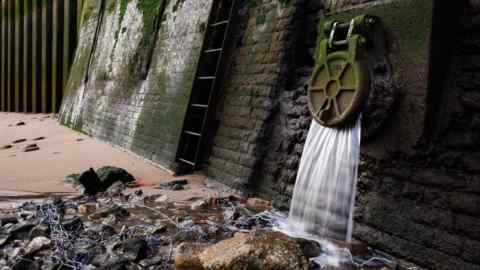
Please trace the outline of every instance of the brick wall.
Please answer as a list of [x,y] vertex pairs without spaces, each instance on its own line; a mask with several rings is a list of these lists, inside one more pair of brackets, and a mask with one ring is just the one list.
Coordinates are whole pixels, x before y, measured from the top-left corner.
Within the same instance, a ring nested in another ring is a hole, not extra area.
[[[204,31],[212,1],[168,1],[163,16],[159,16],[163,1],[133,1],[107,0],[103,20],[99,20],[100,1],[89,1],[84,10],[85,17],[80,34],[80,43],[67,90],[67,96],[64,100],[60,120],[65,124],[83,132],[133,151],[144,157],[167,167],[172,167],[191,89],[193,79],[203,39]],[[94,40],[99,21],[101,25],[96,46]],[[157,18],[162,18],[158,34],[156,28]],[[90,65],[87,62],[94,47]],[[88,72],[88,82],[84,81]]]
[[258,1],[245,1],[240,11],[241,15],[239,26],[234,42],[236,47],[231,57],[228,74],[219,111],[219,127],[213,143],[208,169],[209,175],[218,180],[243,188],[252,185],[256,170],[260,167],[268,147],[262,142],[271,135],[272,127],[271,119],[276,109],[276,103],[280,88],[285,84],[288,72],[286,62],[289,61],[292,37],[294,26],[295,5],[282,3],[276,0],[262,0]]

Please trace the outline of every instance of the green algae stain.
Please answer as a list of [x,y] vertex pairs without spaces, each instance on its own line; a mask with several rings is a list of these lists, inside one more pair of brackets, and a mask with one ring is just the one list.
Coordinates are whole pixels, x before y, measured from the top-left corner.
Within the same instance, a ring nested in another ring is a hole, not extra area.
[[85,0],[83,4],[82,12],[81,17],[81,23],[82,25],[84,21],[85,22],[92,16],[95,11],[95,10],[98,5],[97,1],[95,0]]
[[153,36],[157,30],[159,21],[160,20],[159,15],[161,16],[164,14],[159,14],[165,0],[139,0],[137,7],[142,12],[143,16],[143,21],[144,23],[142,40],[139,46],[147,47],[152,46],[152,42]]

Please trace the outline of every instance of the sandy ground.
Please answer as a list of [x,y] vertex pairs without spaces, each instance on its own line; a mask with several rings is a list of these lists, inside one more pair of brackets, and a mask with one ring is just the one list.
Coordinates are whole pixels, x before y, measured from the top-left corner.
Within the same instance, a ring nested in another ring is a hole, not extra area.
[[[142,188],[147,193],[156,193],[161,192],[173,200],[184,200],[194,197],[207,197],[219,195],[219,189],[213,190],[205,186],[204,181],[205,177],[201,175],[192,175],[185,177],[174,177],[171,172],[166,171],[143,160],[134,155],[60,125],[54,115],[4,113],[0,113],[0,147],[7,145],[13,145],[11,149],[0,149],[0,202],[17,197],[25,198],[51,194],[76,194],[75,190],[63,181],[64,177],[69,174],[82,172],[91,167],[96,169],[107,165],[121,167],[130,172],[136,179],[154,184],[170,181],[174,179],[188,179],[190,183],[185,191],[167,191],[150,188]],[[29,152],[23,151],[26,146],[35,142],[41,149],[37,151]],[[16,144],[12,142],[19,139],[26,139],[26,142]],[[40,136],[46,138],[39,141],[32,141]],[[17,126],[18,122],[25,122],[25,125]]]

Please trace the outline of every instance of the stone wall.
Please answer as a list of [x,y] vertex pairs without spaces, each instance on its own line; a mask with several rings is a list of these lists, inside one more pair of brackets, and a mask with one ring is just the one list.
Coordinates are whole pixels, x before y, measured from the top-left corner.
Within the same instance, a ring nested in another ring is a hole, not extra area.
[[263,142],[271,137],[273,117],[277,108],[276,103],[280,90],[287,82],[288,67],[287,63],[291,57],[292,32],[295,28],[295,5],[276,0],[245,1],[240,11],[241,16],[234,43],[236,47],[230,59],[229,70],[223,90],[223,96],[218,113],[218,130],[214,139],[208,166],[208,173],[211,177],[240,188],[248,187],[257,184],[252,182],[262,163],[268,147]]
[[106,0],[105,11],[101,17],[101,1],[89,0],[84,6],[80,40],[71,74],[61,112],[61,122],[80,131],[130,150],[144,157],[167,167],[172,167],[191,89],[193,79],[211,6],[212,1],[166,1],[164,6],[164,1],[127,0]]

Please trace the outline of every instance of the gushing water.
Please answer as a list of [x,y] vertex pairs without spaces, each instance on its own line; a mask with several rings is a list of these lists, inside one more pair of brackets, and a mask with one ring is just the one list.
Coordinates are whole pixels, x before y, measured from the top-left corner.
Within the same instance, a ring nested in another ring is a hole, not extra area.
[[298,172],[288,220],[282,224],[280,229],[296,236],[313,239],[322,239],[329,238],[350,241],[353,227],[353,209],[355,198],[358,166],[360,153],[361,119],[352,125],[341,129],[323,127],[315,121],[312,122],[305,144]]

